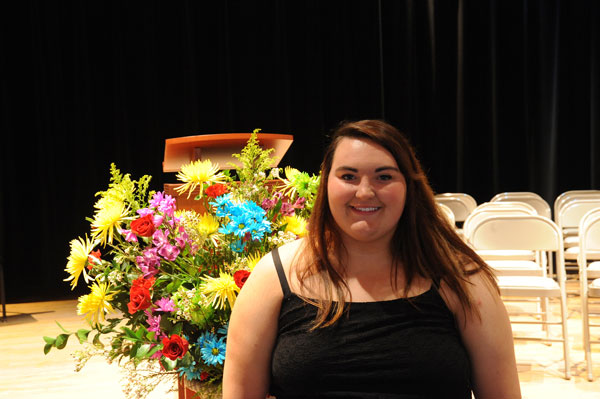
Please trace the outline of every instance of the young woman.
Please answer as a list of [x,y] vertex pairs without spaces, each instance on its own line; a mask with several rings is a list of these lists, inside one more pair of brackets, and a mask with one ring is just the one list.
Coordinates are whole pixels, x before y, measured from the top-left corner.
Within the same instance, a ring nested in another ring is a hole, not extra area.
[[472,398],[521,398],[510,323],[490,269],[455,233],[437,209],[432,191],[410,144],[394,127],[376,119],[342,124],[334,134],[321,166],[321,183],[306,238],[280,248],[260,261],[239,294],[230,320],[224,376],[223,398],[264,398],[270,394],[278,398]]

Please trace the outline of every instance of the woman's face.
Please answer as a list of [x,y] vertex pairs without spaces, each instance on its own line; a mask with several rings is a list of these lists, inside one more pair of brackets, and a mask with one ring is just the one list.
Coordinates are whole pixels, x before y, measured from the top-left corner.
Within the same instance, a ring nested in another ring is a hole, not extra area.
[[393,235],[404,208],[406,193],[406,182],[394,158],[387,150],[370,140],[353,138],[342,138],[334,153],[331,170],[329,174],[327,188],[328,192],[329,206],[333,217],[340,230],[345,241],[375,242],[380,240],[389,242]]

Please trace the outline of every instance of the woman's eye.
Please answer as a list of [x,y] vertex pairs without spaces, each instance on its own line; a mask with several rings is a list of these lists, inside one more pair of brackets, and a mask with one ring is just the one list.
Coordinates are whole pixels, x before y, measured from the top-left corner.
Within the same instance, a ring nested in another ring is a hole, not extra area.
[[392,179],[392,176],[390,175],[380,175],[379,178],[380,180],[387,181]]
[[341,177],[342,180],[352,180],[354,179],[354,175],[350,174],[343,174]]

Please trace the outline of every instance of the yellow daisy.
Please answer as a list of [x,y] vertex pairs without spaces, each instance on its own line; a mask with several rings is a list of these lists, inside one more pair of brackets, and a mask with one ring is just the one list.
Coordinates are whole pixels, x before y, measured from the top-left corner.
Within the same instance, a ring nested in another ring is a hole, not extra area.
[[71,289],[75,288],[77,284],[79,276],[83,271],[84,280],[87,284],[91,279],[86,272],[86,266],[89,256],[96,243],[92,243],[86,235],[85,239],[81,238],[75,239],[70,242],[70,254],[68,257],[68,262],[65,271],[69,273],[69,277],[62,281],[70,281]]
[[77,307],[79,315],[86,315],[86,319],[90,321],[93,325],[97,325],[100,320],[105,321],[105,313],[114,312],[114,310],[109,301],[111,301],[116,293],[109,293],[109,288],[108,283],[94,283],[91,287],[91,293],[87,295],[84,295],[79,298]]
[[306,229],[307,221],[303,218],[299,216],[295,215],[293,216],[285,216],[283,223],[287,223],[285,231],[291,232],[299,236],[304,236],[306,233]]
[[230,308],[233,308],[238,291],[239,293],[239,288],[235,283],[233,276],[227,273],[221,272],[218,278],[208,276],[201,278],[204,282],[201,287],[201,291],[207,298],[211,305],[219,309],[224,309],[226,301],[229,303]]
[[203,193],[203,187],[205,183],[217,183],[222,182],[225,177],[221,172],[220,174],[218,164],[214,164],[209,160],[202,161],[198,160],[182,166],[180,170],[177,174],[177,178],[184,183],[176,188],[176,191],[180,194],[184,193],[188,190],[188,198],[198,186],[200,190],[199,196],[201,197]]
[[114,232],[116,228],[119,228],[123,220],[127,215],[127,211],[124,204],[118,201],[109,201],[102,203],[103,207],[98,210],[91,225],[92,227],[92,233],[93,237],[100,237],[100,243],[104,246],[107,241],[112,244],[114,236]]

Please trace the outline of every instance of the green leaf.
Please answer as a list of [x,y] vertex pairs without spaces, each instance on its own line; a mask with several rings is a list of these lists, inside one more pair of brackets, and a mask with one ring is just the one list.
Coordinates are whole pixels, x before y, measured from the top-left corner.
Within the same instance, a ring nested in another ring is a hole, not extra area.
[[171,332],[171,334],[176,334],[181,336],[181,334],[183,327],[183,323],[177,323],[173,328]]
[[97,333],[94,338],[92,342],[95,346],[99,348],[103,348],[103,345],[101,341],[100,340],[100,333]]
[[156,333],[153,331],[149,331],[151,332],[147,332],[146,337],[149,340],[153,341],[155,338]]
[[150,349],[148,353],[148,357],[150,357],[155,354],[155,353],[161,349],[161,345],[155,345]]
[[56,323],[65,333],[70,334],[70,332],[65,329],[58,321],[55,321]]
[[83,343],[87,341],[89,333],[91,332],[91,330],[83,329],[79,329],[76,334],[79,340],[79,342],[83,344]]
[[70,334],[62,334],[58,336],[57,337],[54,346],[58,349],[63,349],[66,345],[68,341],[69,335]]
[[44,346],[44,354],[47,355],[50,351],[53,346],[52,344],[48,343]]
[[152,345],[150,344],[143,344],[145,345],[141,345],[137,351],[135,357],[139,359],[144,359],[142,358],[148,357],[148,355],[152,347]]
[[46,343],[51,345],[55,345],[54,344],[56,340],[56,339],[51,337],[45,336],[43,338]]
[[137,343],[133,345],[132,349],[130,350],[129,355],[131,357],[137,357],[138,348],[139,349],[141,344],[138,341]]
[[177,361],[171,360],[169,358],[163,357],[161,360],[161,362],[166,371],[170,371],[174,369],[177,365]]

